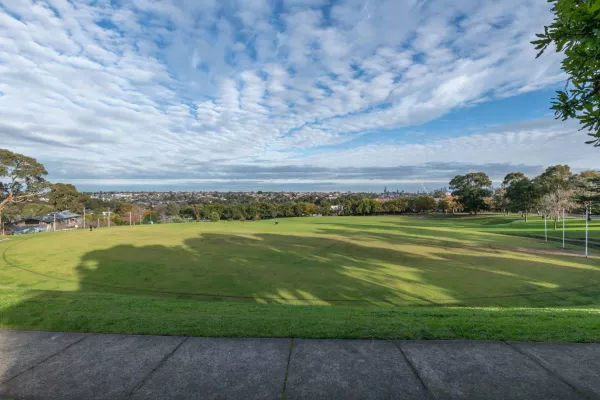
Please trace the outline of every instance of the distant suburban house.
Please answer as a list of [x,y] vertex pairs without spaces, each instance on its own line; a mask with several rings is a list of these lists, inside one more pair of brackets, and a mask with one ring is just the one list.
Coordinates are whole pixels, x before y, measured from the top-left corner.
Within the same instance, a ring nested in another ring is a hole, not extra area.
[[56,221],[56,229],[71,229],[80,227],[82,223],[82,218],[80,214],[73,213],[69,211],[64,211],[60,212],[56,212],[47,214],[44,216]]
[[72,229],[78,228],[81,224],[81,215],[73,213],[69,211],[63,211],[61,212],[56,212],[34,217],[27,217],[14,221],[6,226],[7,231],[13,234],[22,234],[42,232],[53,230]]
[[23,218],[15,221],[11,224],[14,226],[20,227],[27,226],[31,226],[40,225],[45,226],[50,225],[53,223],[53,219],[46,217],[26,217],[28,218]]

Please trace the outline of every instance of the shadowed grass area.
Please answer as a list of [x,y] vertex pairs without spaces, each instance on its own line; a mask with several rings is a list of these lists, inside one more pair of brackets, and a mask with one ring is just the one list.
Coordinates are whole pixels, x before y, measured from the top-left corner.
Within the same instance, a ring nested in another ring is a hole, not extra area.
[[[493,339],[599,341],[600,319],[600,260],[558,252],[558,244],[514,236],[513,232],[528,234],[537,230],[537,220],[527,229],[521,228],[522,222],[514,218],[491,216],[474,218],[392,217],[346,217],[283,219],[278,226],[271,222],[180,224],[103,229],[92,232],[82,230],[13,238],[0,244],[3,259],[0,263],[1,328],[219,336],[257,336]],[[569,245],[569,251],[581,251],[577,245]],[[596,233],[600,224],[593,222],[592,229]]]

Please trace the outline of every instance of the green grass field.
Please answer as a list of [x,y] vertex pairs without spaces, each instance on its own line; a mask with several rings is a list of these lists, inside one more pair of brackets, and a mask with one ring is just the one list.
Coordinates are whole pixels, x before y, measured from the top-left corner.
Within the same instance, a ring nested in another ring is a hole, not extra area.
[[[584,220],[567,220],[567,251],[561,251],[559,241],[544,242],[543,220],[533,218],[528,224],[513,216],[451,217],[384,216],[380,217],[337,217],[282,219],[277,226],[271,221],[198,223],[109,228],[51,233],[16,237],[0,242],[0,304],[2,328],[44,330],[214,336],[470,339],[584,341],[600,341],[600,258],[595,255],[600,246],[600,221],[590,223],[590,258],[581,257]],[[549,230],[550,239],[561,239],[562,232]]]

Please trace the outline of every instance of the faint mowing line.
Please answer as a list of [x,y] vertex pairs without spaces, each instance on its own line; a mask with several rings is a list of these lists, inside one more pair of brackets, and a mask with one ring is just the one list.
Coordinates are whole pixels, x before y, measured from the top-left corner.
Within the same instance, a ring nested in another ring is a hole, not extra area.
[[[386,303],[396,307],[403,307],[403,306],[393,304],[389,299],[289,299],[278,297],[266,297],[246,296],[226,295],[215,293],[191,292],[183,292],[165,291],[122,286],[91,282],[85,282],[86,285],[108,288],[127,291],[134,291],[148,293],[205,297],[211,297],[231,299],[256,300],[288,301],[295,302],[329,302],[368,303],[379,302]],[[485,296],[454,298],[431,298],[425,299],[422,301],[438,302],[451,301],[475,300],[509,298],[524,297],[565,292],[578,292],[596,286],[600,285],[600,281],[588,285],[564,289],[539,292],[531,292],[516,294],[489,296]],[[12,244],[5,249],[2,254],[2,258],[7,265],[30,273],[50,279],[71,283],[81,284],[80,280],[75,280],[57,277],[34,271],[17,265],[8,260],[6,255],[9,249],[19,242]],[[328,246],[325,250],[333,247],[336,243],[332,245]],[[436,304],[440,306],[444,306],[444,304]],[[303,259],[296,263],[304,261]]]

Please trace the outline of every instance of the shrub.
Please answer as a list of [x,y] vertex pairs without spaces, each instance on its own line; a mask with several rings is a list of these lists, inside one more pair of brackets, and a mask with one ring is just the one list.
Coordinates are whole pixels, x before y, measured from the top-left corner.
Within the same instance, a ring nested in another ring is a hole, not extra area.
[[213,222],[218,222],[220,220],[220,216],[218,212],[214,211],[210,214],[210,220]]

